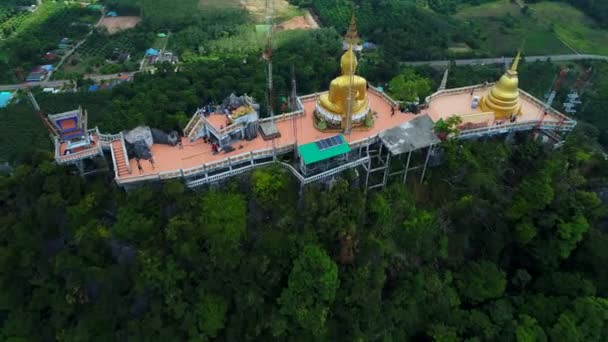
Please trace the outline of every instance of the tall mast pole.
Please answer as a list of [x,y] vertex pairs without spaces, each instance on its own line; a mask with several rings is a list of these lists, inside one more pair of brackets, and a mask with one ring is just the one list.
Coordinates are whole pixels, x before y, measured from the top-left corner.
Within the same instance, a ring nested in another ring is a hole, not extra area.
[[[271,125],[274,131],[276,130],[276,126],[274,114],[273,101],[273,85],[272,62],[272,52],[273,19],[274,11],[273,0],[266,0],[266,16],[265,20],[268,31],[267,34],[267,41],[263,57],[267,63],[267,100],[268,110],[271,120]],[[276,149],[275,138],[272,139],[273,153],[273,159],[276,159]]]
[[[344,130],[344,134],[350,135],[352,126],[352,119],[353,93],[353,89],[355,70],[354,62],[355,58],[354,57],[350,59],[349,74],[349,84],[347,100],[347,108],[345,120]],[[353,9],[353,12],[347,33],[345,39],[348,44],[348,48],[351,54],[355,55],[354,46],[359,40],[356,25],[356,20],[355,15]]]

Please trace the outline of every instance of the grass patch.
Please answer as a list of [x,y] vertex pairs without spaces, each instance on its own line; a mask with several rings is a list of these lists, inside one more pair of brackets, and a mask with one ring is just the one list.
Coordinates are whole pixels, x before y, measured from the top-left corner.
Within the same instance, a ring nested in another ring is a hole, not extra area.
[[456,43],[458,44],[454,44],[449,47],[448,46],[448,51],[454,54],[464,54],[469,53],[473,51],[466,43]]
[[456,18],[471,22],[478,31],[481,41],[479,50],[492,56],[509,55],[515,51],[525,42],[524,51],[529,55],[560,54],[567,54],[574,53],[571,48],[580,53],[601,54],[608,54],[608,31],[600,29],[596,23],[579,10],[565,3],[553,2],[543,2],[529,5],[531,9],[527,15],[522,14],[519,5],[502,0],[471,7],[464,7],[455,14]]
[[[266,0],[199,0],[199,8],[203,11],[210,11],[228,9],[239,9],[244,8],[250,13],[255,21],[259,23],[265,21],[266,9]],[[274,0],[274,21],[277,23],[290,19],[294,17],[303,15],[304,11],[295,6],[289,4],[287,0]]]
[[530,5],[534,13],[533,15],[546,25],[553,27],[555,34],[578,52],[583,53],[608,55],[608,31],[601,29],[594,21],[579,10],[566,3],[548,2],[543,2]]
[[494,56],[512,55],[525,41],[525,52],[530,55],[543,54],[562,54],[573,53],[570,49],[560,41],[555,33],[547,25],[540,22],[532,16],[521,14],[519,6],[510,2],[498,1],[477,6],[464,8],[454,15],[458,18],[470,22],[478,28],[480,42],[479,51]]

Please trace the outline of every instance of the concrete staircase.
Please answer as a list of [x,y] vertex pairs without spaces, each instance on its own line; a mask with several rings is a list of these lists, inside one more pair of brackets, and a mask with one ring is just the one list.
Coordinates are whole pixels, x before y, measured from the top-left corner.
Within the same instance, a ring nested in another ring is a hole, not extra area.
[[122,140],[117,140],[112,142],[112,150],[114,158],[117,176],[120,177],[130,174],[128,163],[130,162],[125,158],[126,154],[124,149],[124,145]]
[[189,122],[184,130],[184,135],[190,139],[192,142],[196,136],[201,128],[204,124],[205,121],[202,112],[200,113],[197,112],[197,114],[193,116]]

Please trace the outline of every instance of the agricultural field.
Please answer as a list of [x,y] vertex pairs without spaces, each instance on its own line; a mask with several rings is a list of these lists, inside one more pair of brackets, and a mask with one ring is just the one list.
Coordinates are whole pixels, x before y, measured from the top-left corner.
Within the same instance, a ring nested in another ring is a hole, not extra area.
[[[22,69],[21,74],[26,74],[28,70],[35,66],[42,64],[56,63],[59,59],[51,60],[46,60],[42,57],[50,51],[56,56],[60,56],[69,50],[70,46],[76,43],[86,35],[97,22],[100,16],[100,12],[69,3],[45,1],[33,12],[25,16],[22,22],[13,28],[9,38],[0,42],[4,55],[3,60],[6,61],[0,71],[0,83],[11,83],[15,81],[12,70]],[[60,41],[67,37],[66,43],[60,46]]]
[[479,6],[465,8],[454,16],[469,23],[477,29],[479,41],[479,51],[491,56],[502,56],[511,55],[521,47],[523,42],[526,53],[531,55],[554,54],[567,54],[572,52],[566,45],[561,42],[550,28],[539,22],[530,15],[522,14],[518,5],[510,2],[500,1],[483,4]]
[[[55,74],[55,78],[70,78],[78,74],[110,74],[125,71],[132,71],[137,69],[140,61],[146,49],[149,48],[154,41],[155,37],[154,33],[146,32],[138,28],[133,28],[111,35],[106,32],[96,30],[74,54],[61,70]],[[130,54],[129,59],[108,63],[107,61],[121,54]]]
[[525,15],[517,4],[505,1],[497,1],[472,7],[466,7],[457,12],[453,17],[467,22],[477,30],[480,41],[478,50],[483,54],[494,56],[501,56],[513,54],[524,43],[524,51],[530,55],[579,53],[608,54],[608,32],[600,29],[594,24],[593,20],[587,17],[579,10],[565,3],[545,2],[529,5],[529,9]]
[[[267,0],[199,0],[199,8],[204,11],[212,10],[233,9],[237,9],[241,8],[248,11],[256,22],[262,22],[265,20],[266,10],[266,4]],[[294,17],[304,15],[304,11],[297,7],[289,4],[287,0],[274,0],[273,4],[274,4],[275,21],[280,22],[288,20]]]
[[25,11],[20,11],[12,7],[0,5],[0,41],[8,38],[16,31],[17,31],[22,24],[25,20],[27,16],[32,13]]
[[569,46],[580,53],[599,54],[608,55],[608,31],[600,28],[594,21],[579,10],[566,3],[556,2],[542,2],[529,5],[533,11],[533,15],[552,26],[556,35]]

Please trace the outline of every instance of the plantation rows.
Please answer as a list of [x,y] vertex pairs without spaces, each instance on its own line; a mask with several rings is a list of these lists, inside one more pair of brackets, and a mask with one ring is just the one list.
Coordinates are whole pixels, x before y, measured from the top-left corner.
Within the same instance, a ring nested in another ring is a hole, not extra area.
[[33,30],[36,34],[39,40],[50,43],[52,45],[56,45],[61,38],[66,37],[72,39],[78,39],[83,37],[90,29],[89,25],[94,24],[97,20],[99,15],[98,12],[93,11],[83,8],[67,8],[52,16],[37,28]]
[[27,16],[28,16],[29,12],[15,10],[17,9],[1,6],[0,7],[0,37],[5,38],[9,37],[12,33],[16,31],[24,21]]
[[[389,0],[358,0],[356,9],[357,25],[360,36],[367,40],[383,46],[385,55],[380,59],[409,60],[432,59],[449,58],[448,46],[458,43],[465,43],[469,46],[475,46],[477,39],[465,22],[416,6],[417,1]],[[325,26],[334,26],[341,34],[345,33],[351,16],[353,12],[353,0],[311,0],[312,7]]]
[[136,29],[131,29],[112,35],[102,32],[96,32],[88,39],[84,45],[79,48],[78,53],[82,58],[96,58],[105,59],[110,58],[115,50],[131,54],[131,58],[141,58],[146,50],[154,40],[154,33],[143,32]]
[[[316,12],[320,17],[324,25],[336,27],[339,31],[345,29],[348,25],[352,12],[353,4],[352,6],[352,1],[346,0],[313,0],[313,6]],[[361,17],[357,19],[361,22]]]

